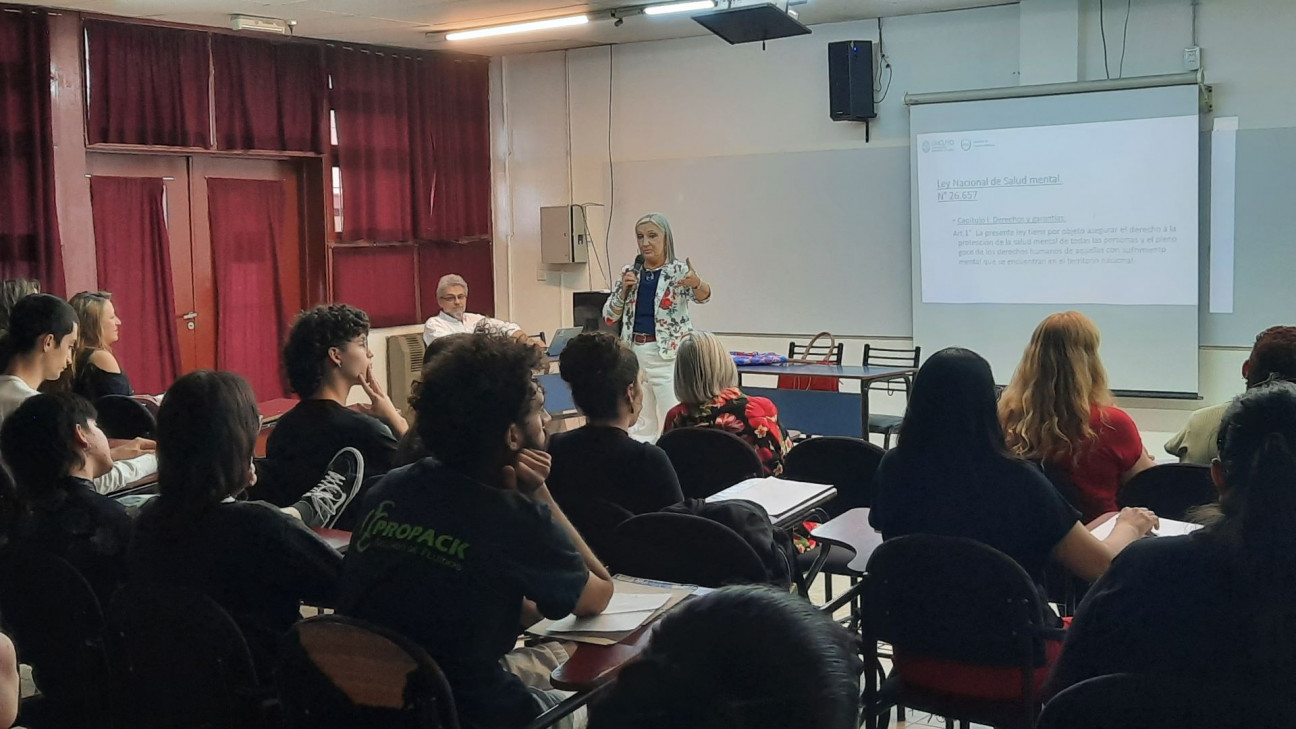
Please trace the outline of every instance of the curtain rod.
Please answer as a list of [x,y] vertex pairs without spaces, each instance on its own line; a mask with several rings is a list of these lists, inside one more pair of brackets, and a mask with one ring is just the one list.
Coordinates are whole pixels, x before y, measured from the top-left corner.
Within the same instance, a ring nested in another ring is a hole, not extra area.
[[941,103],[1033,97],[1147,88],[1203,84],[1202,71],[1113,79],[979,89],[956,91],[905,94],[904,103],[908,106]]

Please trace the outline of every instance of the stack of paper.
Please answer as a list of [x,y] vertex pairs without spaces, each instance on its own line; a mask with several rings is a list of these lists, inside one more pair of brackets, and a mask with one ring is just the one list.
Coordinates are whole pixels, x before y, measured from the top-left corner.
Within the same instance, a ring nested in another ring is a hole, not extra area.
[[611,645],[621,641],[652,621],[687,597],[698,591],[698,587],[620,576],[615,576],[615,593],[607,607],[600,615],[585,617],[568,616],[559,620],[542,620],[526,631],[533,635],[601,645]]
[[820,484],[769,477],[748,479],[725,489],[707,498],[708,503],[730,500],[747,500],[761,505],[769,515],[772,523],[777,523],[788,516],[797,512],[806,510],[808,505],[816,503],[824,497],[825,493],[836,494],[833,487]]
[[[1178,536],[1188,534],[1202,527],[1202,525],[1164,518],[1160,518],[1160,524],[1158,528],[1149,533],[1149,536]],[[1114,517],[1094,528],[1091,532],[1097,539],[1104,540],[1111,534],[1117,521]]]

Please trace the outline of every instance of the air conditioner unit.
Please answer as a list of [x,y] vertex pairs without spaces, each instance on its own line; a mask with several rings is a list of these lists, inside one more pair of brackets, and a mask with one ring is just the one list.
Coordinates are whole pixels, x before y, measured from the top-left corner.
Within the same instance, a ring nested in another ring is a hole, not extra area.
[[387,338],[387,368],[389,397],[408,421],[413,418],[413,409],[408,402],[413,392],[413,383],[420,378],[423,365],[425,347],[421,333],[392,335]]
[[248,30],[252,31],[273,33],[283,35],[290,35],[295,21],[264,17],[234,14],[229,17],[231,30],[239,31]]

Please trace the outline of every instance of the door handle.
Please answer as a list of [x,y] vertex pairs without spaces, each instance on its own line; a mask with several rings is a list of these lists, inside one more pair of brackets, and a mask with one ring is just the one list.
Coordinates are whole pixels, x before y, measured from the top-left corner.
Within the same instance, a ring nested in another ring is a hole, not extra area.
[[186,326],[188,330],[196,330],[196,325],[195,320],[197,319],[198,315],[196,311],[189,311],[180,317],[187,322]]

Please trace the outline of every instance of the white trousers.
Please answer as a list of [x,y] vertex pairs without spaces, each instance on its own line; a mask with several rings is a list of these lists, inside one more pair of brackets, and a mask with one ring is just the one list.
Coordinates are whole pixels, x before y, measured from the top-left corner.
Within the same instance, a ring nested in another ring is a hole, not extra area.
[[644,378],[643,395],[643,405],[637,421],[630,431],[631,436],[638,440],[654,443],[660,434],[669,410],[678,404],[674,388],[675,361],[661,356],[657,341],[633,344],[633,350],[637,358]]

